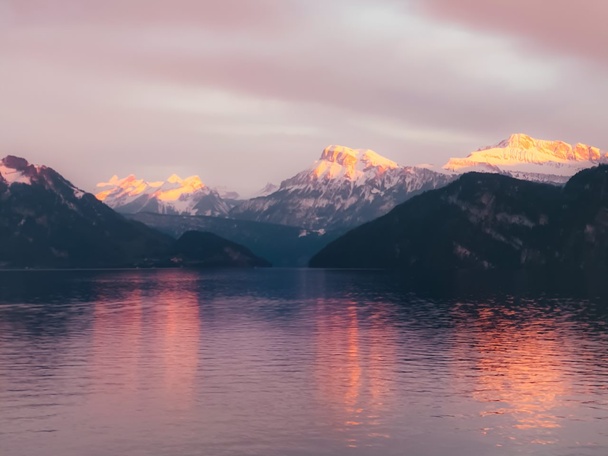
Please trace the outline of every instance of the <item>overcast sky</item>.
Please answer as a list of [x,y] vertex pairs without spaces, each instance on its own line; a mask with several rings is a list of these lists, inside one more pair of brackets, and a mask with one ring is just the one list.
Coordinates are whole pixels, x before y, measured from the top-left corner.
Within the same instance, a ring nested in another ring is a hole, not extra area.
[[482,146],[496,143],[517,131],[541,138],[582,142],[608,150],[608,0],[266,0],[0,0],[0,155],[15,154],[53,167],[79,186],[91,192],[97,182],[132,173],[152,181],[170,176],[198,174],[209,185],[223,185],[245,193],[288,177],[310,165],[329,143],[371,149],[402,164],[443,163],[451,156],[462,156]]

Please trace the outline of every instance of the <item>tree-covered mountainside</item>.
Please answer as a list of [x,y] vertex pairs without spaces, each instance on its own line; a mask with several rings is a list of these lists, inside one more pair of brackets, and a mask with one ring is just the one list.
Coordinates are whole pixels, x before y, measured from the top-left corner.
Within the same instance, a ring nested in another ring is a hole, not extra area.
[[416,272],[464,269],[564,268],[572,269],[605,268],[608,264],[608,166],[600,166],[582,171],[569,180],[564,188],[524,181],[497,174],[469,173],[442,189],[427,192],[398,206],[388,214],[353,230],[331,243],[314,256],[310,263],[312,267],[368,268],[396,268]]
[[272,265],[267,261],[254,255],[250,250],[243,246],[225,239],[212,233],[196,231],[188,231],[181,236],[173,245],[173,251],[172,260],[173,264],[192,267],[269,267]]
[[256,255],[269,260],[274,266],[285,267],[305,267],[312,256],[331,241],[341,235],[345,231],[314,231],[291,226],[244,220],[228,219],[219,217],[174,215],[166,215],[150,213],[127,214],[128,218],[139,221],[153,228],[177,238],[187,231],[193,230],[210,232],[237,243],[246,246]]

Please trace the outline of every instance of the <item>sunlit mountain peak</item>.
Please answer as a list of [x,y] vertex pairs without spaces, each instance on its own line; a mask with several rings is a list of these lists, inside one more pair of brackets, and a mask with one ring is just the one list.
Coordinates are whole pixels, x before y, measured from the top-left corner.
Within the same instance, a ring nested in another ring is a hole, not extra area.
[[387,169],[399,168],[399,165],[393,161],[382,156],[374,151],[367,149],[354,149],[338,145],[330,145],[324,149],[320,159],[325,160],[347,166],[354,166],[360,164],[364,165],[366,167],[381,167]]
[[344,178],[350,180],[358,180],[369,174],[380,174],[388,170],[399,168],[398,164],[382,156],[371,150],[361,149],[354,149],[338,145],[330,145],[324,149],[319,160],[313,165],[312,174],[316,179],[335,179]]
[[102,190],[96,194],[97,198],[112,207],[120,211],[133,213],[143,211],[178,214],[201,215],[224,215],[228,212],[229,208],[216,191],[205,186],[199,176],[195,175],[183,179],[176,174],[172,174],[166,181],[147,181],[137,178],[134,174],[121,179],[114,175],[109,181],[96,184]]
[[167,182],[172,183],[181,183],[182,181],[182,179],[176,174],[172,174],[167,180]]
[[461,172],[475,169],[490,171],[509,171],[547,173],[570,175],[581,169],[595,165],[608,159],[608,154],[598,148],[579,143],[574,146],[562,141],[537,139],[525,134],[517,133],[502,141],[497,144],[479,149],[464,158],[451,158],[443,167],[447,170]]
[[431,170],[417,167],[400,166],[395,162],[367,149],[354,149],[338,145],[331,145],[324,149],[319,159],[308,168],[281,182],[278,189],[274,186],[269,186],[261,193],[267,193],[235,206],[229,214],[233,217],[300,227],[318,232],[355,226],[385,214],[398,204],[415,195],[444,185],[455,178],[451,173],[438,173]]

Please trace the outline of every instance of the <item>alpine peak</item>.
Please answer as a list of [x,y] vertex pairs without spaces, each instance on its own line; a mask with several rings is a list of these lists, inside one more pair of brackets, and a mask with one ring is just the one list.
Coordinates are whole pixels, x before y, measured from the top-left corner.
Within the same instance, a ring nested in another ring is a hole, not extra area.
[[25,184],[29,186],[38,186],[59,193],[64,190],[67,190],[61,199],[65,201],[66,195],[73,196],[79,199],[82,198],[85,192],[76,187],[61,176],[50,167],[30,164],[25,158],[9,155],[0,160],[0,183],[5,183],[10,187],[14,184]]
[[96,184],[100,190],[95,196],[100,200],[120,212],[135,213],[142,211],[176,214],[203,215],[225,215],[230,208],[217,192],[205,186],[199,176],[194,175],[183,179],[176,174],[169,176],[166,181],[145,181],[132,174],[122,179],[114,175],[109,181]]
[[313,177],[317,179],[332,180],[342,178],[352,181],[360,180],[368,175],[376,175],[400,167],[396,163],[382,156],[371,150],[361,149],[352,149],[347,147],[336,145],[331,145],[324,149],[319,160],[315,163],[310,171]]
[[608,159],[608,155],[598,148],[579,143],[573,146],[562,141],[540,140],[524,134],[519,133],[513,135],[495,145],[482,148],[470,154],[465,158],[452,158],[444,165],[444,169],[455,171],[465,171],[471,168],[486,168],[498,171],[505,171],[504,167],[509,168],[525,165],[541,166],[548,165],[555,167],[573,166],[578,169],[588,167]]
[[323,150],[320,160],[325,160],[331,162],[337,163],[344,166],[355,166],[359,163],[363,164],[366,167],[378,167],[388,169],[393,169],[399,167],[396,163],[382,156],[371,150],[365,149],[354,149],[338,145],[330,145]]
[[289,179],[282,181],[279,188],[267,195],[262,195],[235,206],[230,213],[232,217],[278,224],[301,227],[307,230],[326,230],[350,228],[385,214],[398,204],[415,195],[427,190],[443,186],[456,177],[446,173],[438,173],[428,169],[413,167],[401,167],[394,162],[370,150],[362,149],[354,149],[332,144],[324,149],[320,158],[309,167]]

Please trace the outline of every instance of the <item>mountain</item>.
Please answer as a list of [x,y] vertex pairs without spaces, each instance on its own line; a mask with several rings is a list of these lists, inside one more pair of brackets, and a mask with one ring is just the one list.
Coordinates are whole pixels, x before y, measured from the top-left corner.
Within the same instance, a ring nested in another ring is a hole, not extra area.
[[[204,185],[198,176],[193,176],[183,179],[174,174],[165,181],[148,182],[131,175],[121,179],[114,175],[108,182],[96,184],[100,191],[96,194],[97,198],[120,213],[131,214],[141,212],[151,212],[163,214],[177,214],[226,216],[234,202],[230,199],[223,199],[219,192]],[[227,191],[223,193],[233,199],[239,198],[237,193]]]
[[268,262],[252,254],[247,248],[213,234],[190,232],[176,240],[141,223],[127,219],[99,201],[96,197],[77,188],[51,168],[29,164],[24,158],[8,156],[0,161],[0,267],[11,268],[63,268],[140,267],[160,266],[165,267],[197,267],[206,266],[237,267],[270,266]]
[[563,187],[524,181],[497,174],[467,173],[453,183],[441,189],[425,193],[397,207],[387,215],[357,228],[331,243],[312,258],[310,265],[314,267],[367,268],[397,268],[412,272],[431,272],[440,270],[550,268],[573,270],[595,271],[608,269],[608,166],[602,165],[579,172]]
[[240,220],[206,216],[163,215],[151,213],[139,213],[126,216],[176,238],[188,231],[193,230],[209,232],[219,235],[233,242],[247,246],[255,255],[269,260],[274,266],[287,267],[305,267],[312,256],[331,241],[342,235],[344,231],[335,232],[331,231],[323,232],[307,230],[295,227],[244,220]]
[[165,255],[172,239],[139,223],[127,220],[89,194],[77,188],[51,168],[29,164],[25,159],[8,155],[0,161],[0,266],[5,267],[110,267],[144,265],[156,262]]
[[526,180],[559,184],[564,184],[568,179],[579,171],[603,163],[608,163],[608,154],[595,147],[582,144],[571,145],[561,141],[539,140],[523,134],[513,134],[507,139],[495,145],[482,148],[470,154],[465,158],[452,158],[442,167],[448,171],[459,173],[474,171],[499,173]]
[[320,158],[313,166],[282,182],[279,188],[271,194],[251,199],[236,206],[229,211],[229,217],[300,227],[310,230],[337,230],[355,226],[384,214],[398,204],[419,193],[443,186],[455,178],[420,167],[402,167],[370,150],[356,150],[341,146],[329,146],[323,152]]
[[173,252],[172,261],[174,264],[191,267],[269,267],[272,265],[267,261],[254,255],[250,250],[239,244],[227,240],[212,233],[196,231],[187,231],[173,244]]
[[424,271],[475,268],[517,268],[522,262],[537,262],[542,264],[546,257],[545,244],[547,237],[549,221],[555,216],[560,187],[523,181],[500,175],[469,172],[453,183],[441,189],[425,193],[397,207],[387,215],[353,230],[330,244],[312,259],[310,265],[314,267],[369,268],[398,268],[413,271]]
[[608,267],[608,166],[604,165],[584,170],[569,180],[563,190],[562,205],[562,215],[555,227],[556,248],[560,253],[560,259],[562,263],[572,269],[591,271],[605,272]]
[[262,197],[267,196],[273,193],[279,189],[279,186],[269,182],[253,196],[256,197]]

